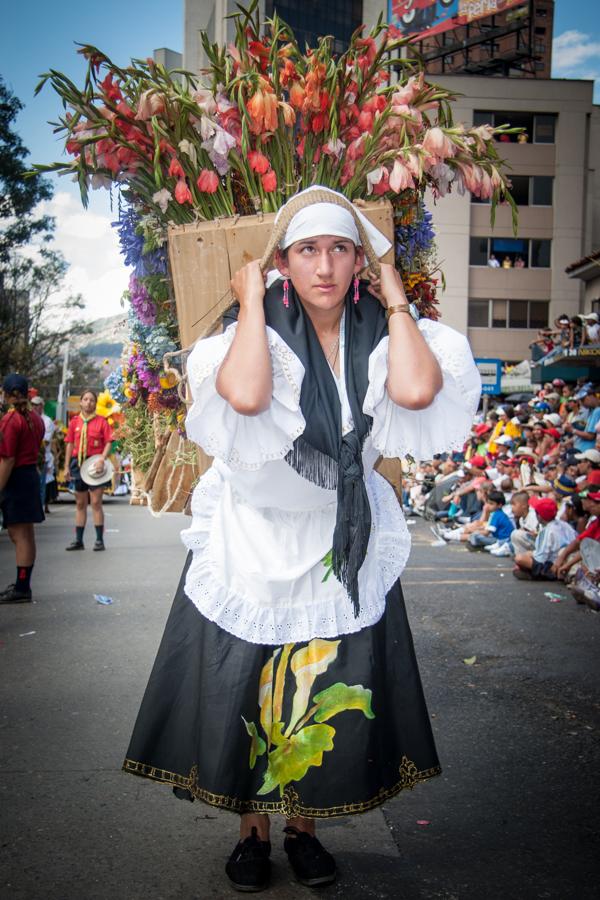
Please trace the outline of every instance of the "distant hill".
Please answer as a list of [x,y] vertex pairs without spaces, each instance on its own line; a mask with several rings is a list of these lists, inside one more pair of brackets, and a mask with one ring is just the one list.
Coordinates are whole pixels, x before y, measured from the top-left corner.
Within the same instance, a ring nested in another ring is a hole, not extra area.
[[98,359],[105,358],[118,360],[121,355],[123,345],[128,341],[127,314],[123,314],[97,319],[90,323],[92,329],[91,333],[80,336],[73,341],[74,349],[78,350],[85,355]]

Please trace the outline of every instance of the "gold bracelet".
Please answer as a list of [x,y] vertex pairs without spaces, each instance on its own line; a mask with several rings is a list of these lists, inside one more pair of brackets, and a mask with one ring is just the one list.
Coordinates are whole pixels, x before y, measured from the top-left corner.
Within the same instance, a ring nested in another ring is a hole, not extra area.
[[410,308],[408,304],[403,304],[399,305],[394,305],[386,308],[385,316],[387,321],[395,313],[399,312],[403,312],[408,313],[410,316],[411,314]]

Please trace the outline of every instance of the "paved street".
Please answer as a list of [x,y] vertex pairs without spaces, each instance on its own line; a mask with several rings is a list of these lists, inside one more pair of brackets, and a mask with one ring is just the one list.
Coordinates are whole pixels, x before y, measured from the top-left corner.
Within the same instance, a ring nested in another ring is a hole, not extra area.
[[[598,823],[598,673],[600,617],[572,600],[561,587],[514,581],[509,560],[468,553],[460,547],[431,547],[433,537],[424,521],[412,525],[414,548],[403,584],[444,774],[365,816],[326,822],[320,826],[321,839],[339,858],[340,880],[321,895],[349,900],[384,898],[396,900],[501,900],[545,898],[585,900],[597,897]],[[71,536],[73,504],[61,503],[38,532],[39,550],[33,581],[35,604],[0,609],[0,807],[2,811],[1,896],[26,900],[198,900],[238,896],[226,884],[222,864],[235,842],[237,818],[202,805],[176,801],[168,788],[120,773],[122,760],[185,556],[177,534],[188,519],[173,515],[155,519],[145,510],[116,499],[107,501],[107,553],[64,553]],[[311,894],[291,879],[276,827],[274,831],[274,878],[268,896],[283,900]],[[12,546],[4,532],[0,536],[1,585],[14,578]],[[111,606],[97,604],[94,592],[115,598]],[[543,594],[551,589],[564,596],[554,604]],[[88,524],[87,545],[92,548],[92,529]],[[472,667],[462,661],[477,656]]]

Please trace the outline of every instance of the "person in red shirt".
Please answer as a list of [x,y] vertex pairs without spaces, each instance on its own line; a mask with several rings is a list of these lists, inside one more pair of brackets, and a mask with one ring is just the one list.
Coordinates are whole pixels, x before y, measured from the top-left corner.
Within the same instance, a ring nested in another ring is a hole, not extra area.
[[76,502],[75,539],[65,550],[71,551],[84,549],[83,537],[87,518],[87,505],[91,504],[96,535],[93,550],[104,551],[104,514],[102,504],[103,489],[110,481],[92,488],[81,479],[80,467],[84,460],[92,456],[101,455],[102,459],[97,465],[96,470],[100,473],[110,452],[113,437],[111,428],[105,418],[96,414],[97,396],[95,392],[88,389],[81,394],[80,405],[81,412],[73,418],[69,424],[65,440],[65,468],[62,480],[74,482]]
[[600,492],[587,493],[584,503],[591,515],[586,528],[576,536],[574,540],[560,551],[552,569],[559,578],[564,578],[568,571],[577,563],[581,562],[581,554],[580,550],[581,542],[584,538],[600,541]]
[[0,595],[0,603],[32,602],[31,577],[36,555],[34,524],[42,522],[45,518],[40,495],[40,478],[38,467],[45,429],[42,419],[28,408],[28,380],[21,375],[11,374],[6,377],[3,384],[4,397],[9,406],[9,410],[0,421],[0,506],[2,510],[3,522],[15,547],[17,571],[16,581],[5,589]]

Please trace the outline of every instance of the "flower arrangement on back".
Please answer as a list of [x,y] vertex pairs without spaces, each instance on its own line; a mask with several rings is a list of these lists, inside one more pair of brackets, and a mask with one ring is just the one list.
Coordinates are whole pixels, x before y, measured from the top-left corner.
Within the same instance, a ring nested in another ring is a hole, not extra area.
[[[129,67],[121,69],[95,47],[85,44],[79,51],[90,61],[83,91],[55,70],[43,76],[37,91],[49,80],[67,108],[57,127],[73,160],[36,168],[75,174],[85,203],[89,187],[118,185],[127,199],[152,211],[163,222],[181,223],[227,215],[275,211],[292,195],[316,182],[341,191],[350,199],[418,197],[429,187],[436,198],[451,190],[466,191],[492,202],[492,216],[497,203],[506,200],[514,206],[495,146],[495,138],[509,128],[454,124],[451,110],[452,92],[426,81],[420,64],[394,56],[405,41],[392,38],[380,20],[366,37],[360,28],[352,37],[346,52],[336,57],[331,36],[320,38],[317,47],[302,52],[289,26],[274,14],[262,35],[256,0],[235,15],[236,42],[224,48],[202,37],[210,64],[201,87],[193,74],[167,70],[152,60],[133,60]],[[400,66],[400,81],[390,84],[389,68]]]

